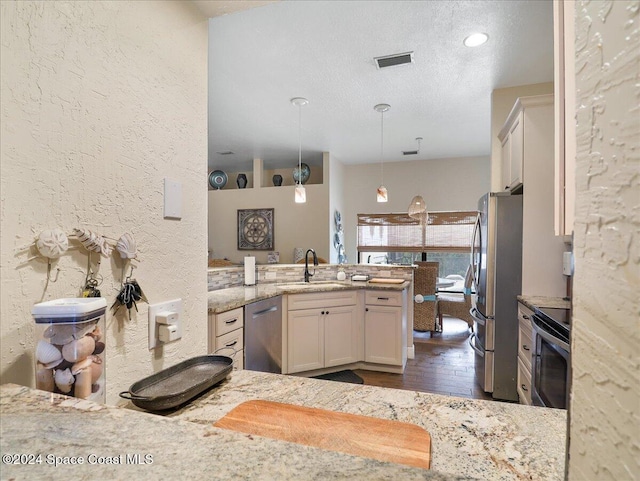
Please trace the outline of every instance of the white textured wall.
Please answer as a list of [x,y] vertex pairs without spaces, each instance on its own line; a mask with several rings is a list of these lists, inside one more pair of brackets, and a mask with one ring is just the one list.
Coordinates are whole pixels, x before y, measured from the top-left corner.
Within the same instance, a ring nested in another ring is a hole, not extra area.
[[[184,339],[151,353],[147,348],[147,305],[140,302],[130,321],[125,315],[107,315],[106,355],[107,403],[117,403],[117,393],[143,377],[186,358],[206,353],[206,205],[207,20],[189,2],[169,1],[14,2],[2,1],[1,91],[1,321],[1,381],[33,386],[33,321],[30,314],[34,302],[78,295],[84,281],[87,258],[85,251],[76,250],[60,259],[55,266],[60,269],[59,279],[45,290],[46,262],[26,260],[36,251],[19,251],[44,229],[59,228],[70,234],[74,227],[88,228],[117,239],[123,232],[131,232],[138,242],[140,263],[134,274],[151,303],[177,298],[183,298]],[[163,220],[163,177],[182,182],[183,220]],[[101,263],[99,274],[105,279],[99,287],[110,305],[119,291],[123,263],[117,254]]]
[[570,447],[569,480],[621,480],[640,479],[640,321],[640,23],[638,1],[577,2],[576,11],[577,165],[575,233],[574,238],[575,267],[572,336],[573,386],[570,408]]

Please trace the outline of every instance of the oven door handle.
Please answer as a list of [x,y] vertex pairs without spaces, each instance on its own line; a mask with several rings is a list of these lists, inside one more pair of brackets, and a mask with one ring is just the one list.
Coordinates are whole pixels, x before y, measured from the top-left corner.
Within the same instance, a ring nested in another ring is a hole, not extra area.
[[[532,319],[532,326],[536,334],[540,336],[543,339],[550,343],[557,345],[566,351],[570,353],[570,348],[569,344],[558,338],[550,334],[544,330],[539,326],[537,324],[534,316]],[[539,355],[536,351],[535,355]]]

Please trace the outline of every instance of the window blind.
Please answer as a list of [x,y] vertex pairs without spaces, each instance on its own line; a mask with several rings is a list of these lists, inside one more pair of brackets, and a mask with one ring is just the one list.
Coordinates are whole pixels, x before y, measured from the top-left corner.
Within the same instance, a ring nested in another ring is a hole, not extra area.
[[478,211],[442,211],[440,212],[429,212],[427,223],[424,229],[419,220],[411,218],[405,213],[379,214],[358,214],[358,251],[363,252],[423,252],[434,251],[465,252],[469,251],[471,247],[473,231]]

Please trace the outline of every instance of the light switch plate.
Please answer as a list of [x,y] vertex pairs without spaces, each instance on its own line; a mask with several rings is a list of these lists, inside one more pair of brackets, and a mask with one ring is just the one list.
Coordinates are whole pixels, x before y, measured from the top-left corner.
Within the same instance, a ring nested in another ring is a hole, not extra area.
[[164,218],[168,218],[181,219],[182,189],[181,183],[165,178],[164,181]]
[[158,314],[165,311],[170,312],[175,312],[178,314],[176,323],[177,327],[176,335],[178,339],[182,337],[182,325],[183,321],[182,316],[182,299],[175,299],[173,300],[149,305],[148,314],[149,325],[148,329],[149,349],[154,349],[159,344],[160,344],[158,336],[158,324],[156,318]]

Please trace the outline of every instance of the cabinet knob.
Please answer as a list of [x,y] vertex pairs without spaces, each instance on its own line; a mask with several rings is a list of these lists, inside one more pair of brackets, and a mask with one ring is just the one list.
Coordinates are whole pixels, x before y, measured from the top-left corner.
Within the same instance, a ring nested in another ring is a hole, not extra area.
[[365,311],[368,312],[369,310],[369,308],[365,308]]
[[325,313],[325,311],[321,311],[321,315],[324,315]]
[[531,350],[530,349],[527,345],[523,345],[523,349],[527,351]]
[[529,320],[530,319],[528,315],[524,315],[523,313],[523,317],[525,320]]
[[507,185],[503,188],[506,190],[510,189],[509,188],[509,185]]
[[237,320],[237,318],[234,319],[225,321],[225,324],[232,324],[236,322]]
[[329,311],[326,311],[327,316],[329,313]]
[[528,390],[523,383],[522,385],[521,383],[521,387],[523,391],[528,392]]
[[236,340],[231,343],[227,344],[224,345],[227,347],[231,347],[237,344],[238,341]]

